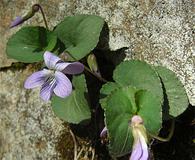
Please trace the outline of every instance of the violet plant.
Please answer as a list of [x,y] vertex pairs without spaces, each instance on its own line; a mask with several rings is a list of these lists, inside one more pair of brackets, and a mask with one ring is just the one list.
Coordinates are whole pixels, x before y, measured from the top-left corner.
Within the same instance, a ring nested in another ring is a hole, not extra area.
[[[17,17],[11,24],[11,28],[20,25],[33,16],[39,11],[42,13],[46,28],[38,26],[33,27],[31,26],[23,27],[12,36],[8,41],[6,50],[8,57],[16,59],[20,62],[29,63],[44,62],[47,68],[44,68],[40,71],[34,73],[27,78],[24,84],[25,88],[29,89],[41,86],[40,97],[45,101],[51,100],[52,108],[56,116],[69,123],[86,125],[82,123],[88,121],[92,126],[97,125],[93,119],[98,112],[98,108],[102,108],[104,115],[104,125],[106,126],[93,131],[98,133],[102,130],[100,136],[103,143],[106,142],[109,152],[112,157],[119,157],[130,153],[130,160],[145,160],[149,159],[149,151],[148,146],[151,139],[155,138],[163,141],[167,140],[157,136],[162,126],[162,122],[168,120],[173,120],[185,110],[188,106],[188,99],[184,87],[173,72],[161,66],[152,66],[143,61],[137,60],[128,60],[114,66],[114,71],[108,69],[104,74],[100,72],[106,69],[107,63],[101,63],[100,58],[100,52],[96,52],[105,23],[103,18],[93,15],[82,15],[68,16],[52,30],[48,30],[47,22],[43,10],[40,5],[35,4],[26,16],[22,17]],[[113,61],[113,55],[104,53],[108,61]],[[169,138],[174,130],[172,127]],[[105,73],[109,73],[110,77]],[[96,116],[96,120],[100,117]]]

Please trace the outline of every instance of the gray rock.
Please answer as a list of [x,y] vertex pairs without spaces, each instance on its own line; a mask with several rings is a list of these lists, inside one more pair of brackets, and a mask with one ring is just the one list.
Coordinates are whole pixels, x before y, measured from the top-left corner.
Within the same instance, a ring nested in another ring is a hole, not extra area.
[[39,97],[39,90],[32,90],[30,91],[23,88],[23,82],[26,77],[29,73],[25,69],[24,71],[20,70],[21,71],[10,71],[0,72],[0,81],[1,85],[0,94],[0,100],[1,104],[0,109],[1,110],[0,115],[0,159],[5,160],[19,160],[42,159],[56,159],[60,156],[58,151],[56,151],[57,142],[64,129],[64,127],[59,119],[55,117],[51,109],[50,104],[46,104],[41,101]]

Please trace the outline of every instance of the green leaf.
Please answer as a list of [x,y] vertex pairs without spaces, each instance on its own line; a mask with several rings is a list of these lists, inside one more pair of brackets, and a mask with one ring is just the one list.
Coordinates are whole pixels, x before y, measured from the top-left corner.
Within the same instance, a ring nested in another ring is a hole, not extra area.
[[143,89],[147,90],[156,95],[158,99],[162,102],[163,102],[163,92],[161,83],[157,73],[153,70],[151,66],[145,62],[137,60],[132,60],[128,61],[125,61],[118,65],[115,70],[114,73],[113,78],[115,81],[117,83],[122,86],[126,86],[130,85],[135,87],[139,89]]
[[155,67],[155,68],[162,80],[163,85],[165,89],[166,95],[168,99],[169,110],[169,114],[175,117],[179,115],[184,112],[185,109],[187,109],[189,103],[187,95],[184,88],[182,84],[179,80],[175,74],[175,73],[168,69],[167,68],[158,66],[159,67]]
[[142,91],[138,91],[135,96],[136,102],[137,108],[138,106],[138,113],[136,113],[142,117],[144,121],[144,125],[148,131],[154,135],[158,135],[158,133],[161,127],[162,121],[162,110],[161,103],[151,92],[144,90],[140,90]]
[[57,37],[55,33],[54,32],[50,32],[48,35],[47,41],[47,45],[44,49],[44,51],[52,51],[56,45],[57,43]]
[[102,105],[105,112],[105,124],[108,129],[109,141],[110,139],[109,147],[110,153],[114,156],[121,156],[131,151],[133,140],[131,129],[129,123],[133,115],[139,114],[144,120],[144,124],[147,130],[148,131],[153,134],[157,134],[161,127],[162,120],[161,111],[161,103],[151,92],[144,90],[138,90],[133,87],[129,86],[127,87],[123,87],[117,89],[101,101],[101,105]]
[[127,87],[123,88],[120,88],[114,92],[113,92],[108,96],[105,98],[103,104],[101,101],[101,105],[102,105],[105,112],[105,123],[108,130],[109,140],[109,148],[110,154],[116,157],[117,156],[121,156],[129,152],[130,152],[133,141],[132,132],[131,134],[131,129],[129,126],[129,122],[134,113],[135,114],[136,114],[136,110],[135,112],[136,107],[134,95],[135,94],[137,90],[135,88],[131,87]]
[[55,46],[57,42],[57,38],[55,34],[54,33],[49,31],[42,27],[23,27],[10,38],[7,44],[6,52],[8,56],[9,57],[17,60],[21,62],[31,63],[33,62],[37,62],[43,60],[43,54],[47,49],[47,51],[51,51]]
[[111,92],[120,87],[117,83],[113,82],[107,82],[107,83],[103,85],[100,91],[100,94],[101,92],[102,96],[106,96],[110,94],[111,94]]
[[73,80],[73,85],[75,88],[75,89],[71,94],[71,95],[65,98],[62,98],[55,96],[52,98],[52,107],[54,112],[57,116],[65,121],[70,122],[68,123],[73,123],[77,124],[84,120],[89,119],[91,116],[89,107],[86,99],[85,96],[87,90],[86,88],[86,84],[85,80],[84,75],[79,75],[81,76],[75,76]]
[[[117,83],[113,82],[107,82],[107,83],[103,85],[100,91],[101,95],[100,93],[100,100],[101,104],[103,104],[106,99],[106,97],[112,93],[114,91],[120,87]],[[101,105],[102,109],[104,106],[104,105]]]
[[104,24],[104,20],[101,17],[93,15],[77,15],[75,16],[71,16],[67,17],[56,27],[55,32],[56,32],[58,37],[65,45],[67,49],[65,50],[68,52],[77,60],[79,60],[84,57],[92,51],[96,46],[99,40],[100,33],[102,29]]

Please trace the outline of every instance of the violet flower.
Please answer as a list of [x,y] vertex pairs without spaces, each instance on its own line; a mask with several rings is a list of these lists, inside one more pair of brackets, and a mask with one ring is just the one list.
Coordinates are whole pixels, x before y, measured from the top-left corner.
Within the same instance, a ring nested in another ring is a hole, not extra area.
[[11,22],[10,28],[12,28],[23,23],[24,21],[24,20],[21,16],[17,16],[14,21]]
[[134,138],[134,142],[132,152],[129,160],[148,160],[149,155],[148,152],[147,139],[146,130],[143,124],[143,121],[141,117],[137,115],[136,115],[132,117],[131,121],[132,133]]
[[54,94],[62,98],[69,96],[72,91],[72,86],[71,82],[67,77],[65,74],[78,74],[82,72],[83,72],[84,68],[83,64],[76,62],[71,63],[63,62],[60,58],[53,54],[47,51],[44,54],[44,62],[48,69],[44,69],[40,71],[34,73],[25,80],[24,87],[27,89],[29,89],[41,86],[40,95],[41,98],[45,101],[51,100],[50,99],[54,92]]

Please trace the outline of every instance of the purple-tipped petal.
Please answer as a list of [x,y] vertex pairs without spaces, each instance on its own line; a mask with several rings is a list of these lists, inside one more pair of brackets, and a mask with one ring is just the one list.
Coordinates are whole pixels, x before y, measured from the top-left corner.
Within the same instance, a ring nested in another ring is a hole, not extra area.
[[49,74],[50,72],[48,70],[44,69],[44,70],[33,73],[32,75],[27,78],[24,84],[24,87],[27,89],[29,89],[37,87],[43,85],[46,78]]
[[45,101],[46,101],[50,100],[53,93],[53,91],[57,83],[54,77],[49,77],[42,86],[41,90],[40,91],[40,97]]
[[54,89],[54,93],[58,96],[62,98],[63,98],[70,95],[72,91],[72,85],[70,81],[62,72],[56,71],[55,74],[56,84],[57,84],[55,88]]
[[61,59],[52,53],[47,51],[44,53],[44,61],[46,65],[49,69],[55,69],[55,66],[57,62],[61,60]]
[[83,72],[84,68],[84,65],[82,63],[78,62],[72,62],[74,63],[69,63],[63,70],[62,72],[66,74],[78,74],[82,72]]
[[68,63],[61,61],[59,61],[55,66],[55,70],[59,71],[63,71],[67,66],[71,64],[72,63]]
[[10,28],[12,28],[24,22],[22,17],[18,16],[17,16],[14,21],[11,22]]

